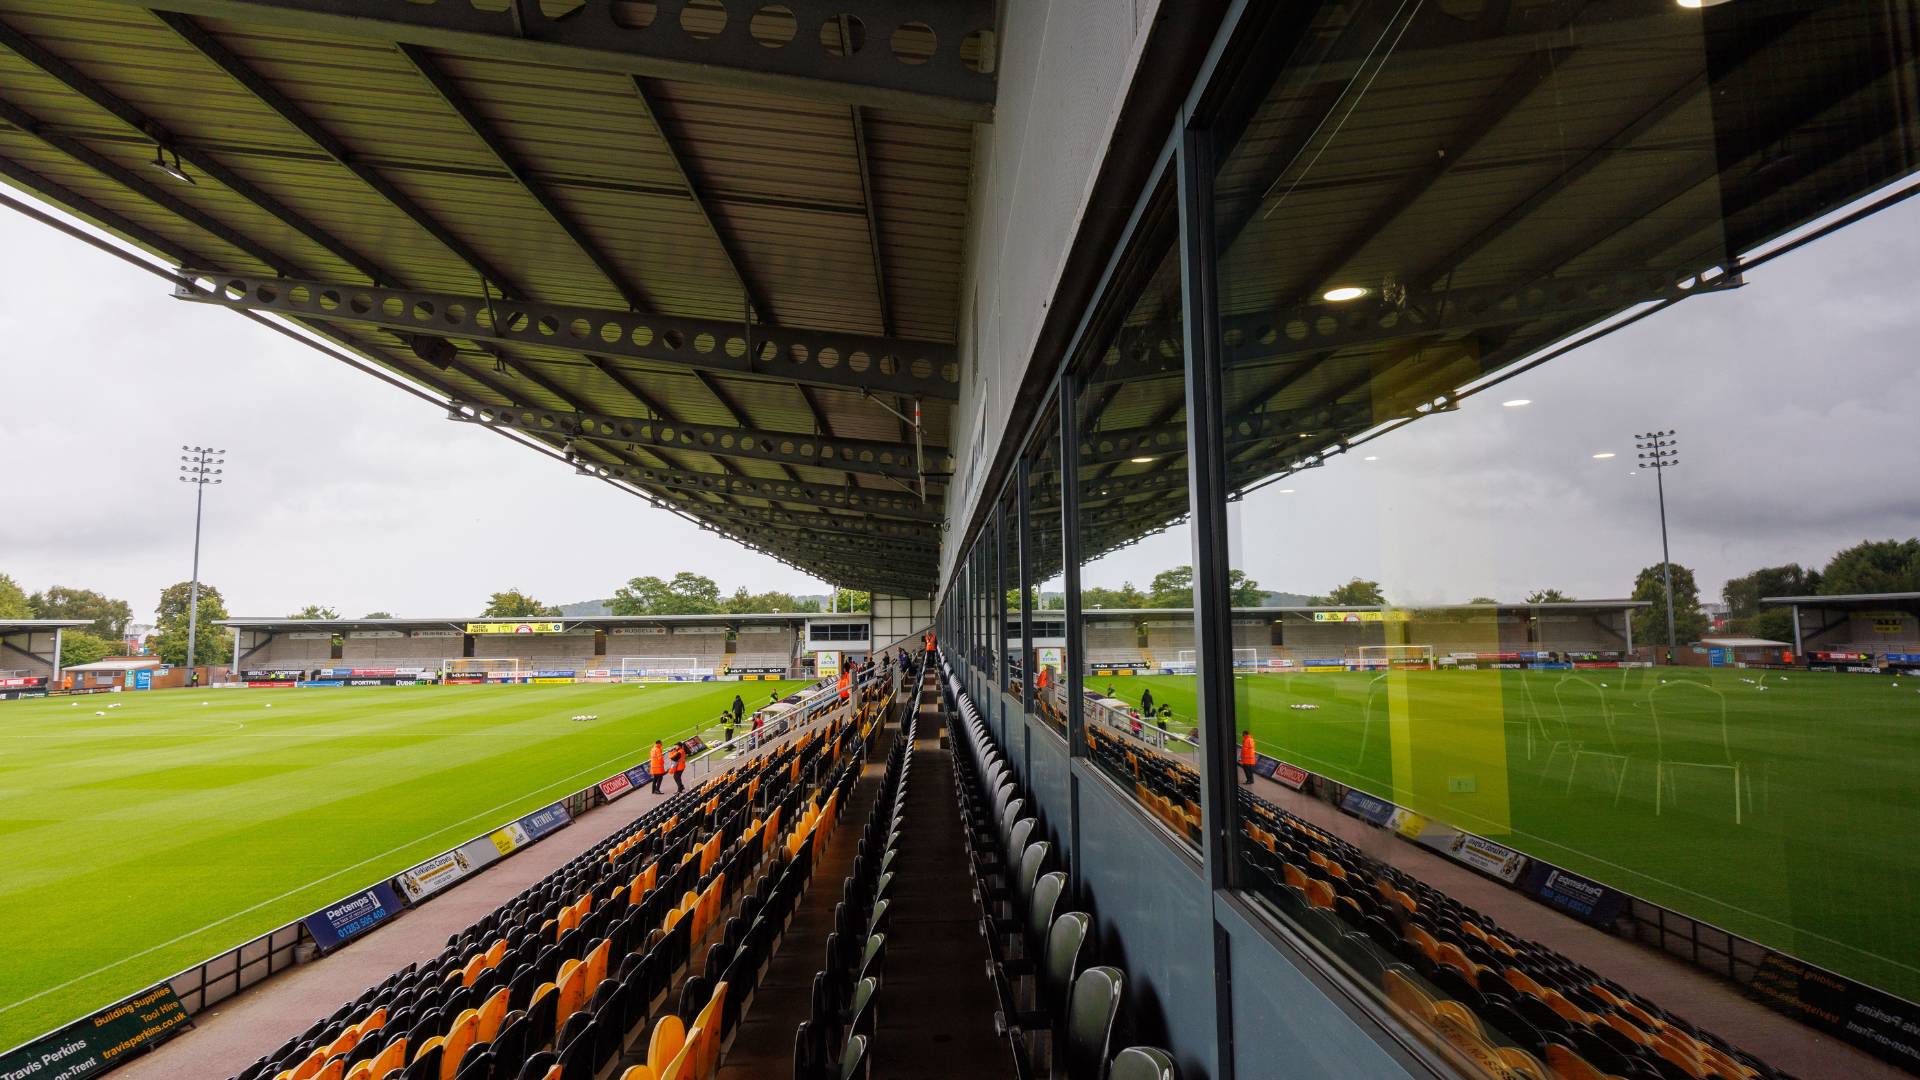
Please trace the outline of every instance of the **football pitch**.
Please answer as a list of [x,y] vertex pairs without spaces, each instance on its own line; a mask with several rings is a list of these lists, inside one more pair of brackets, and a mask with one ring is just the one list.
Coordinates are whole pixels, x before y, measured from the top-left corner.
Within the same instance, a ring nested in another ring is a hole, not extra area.
[[[1412,777],[1413,807],[1587,876],[1913,1000],[1920,1000],[1920,925],[1913,920],[1912,893],[1920,878],[1920,678],[1732,669],[1663,668],[1560,671],[1437,671],[1244,674],[1237,679],[1238,715],[1265,752],[1384,798],[1395,798],[1395,768]],[[1143,686],[1185,718],[1194,715],[1191,676],[1090,678],[1089,685],[1136,702]],[[1735,763],[1740,767],[1740,820],[1735,823]],[[1469,782],[1473,795],[1452,791],[1455,777]]]
[[744,683],[339,688],[288,690],[172,690],[0,702],[0,1048],[11,1047],[512,819],[643,760],[655,739],[678,737],[711,723],[738,692],[751,708],[804,683]]

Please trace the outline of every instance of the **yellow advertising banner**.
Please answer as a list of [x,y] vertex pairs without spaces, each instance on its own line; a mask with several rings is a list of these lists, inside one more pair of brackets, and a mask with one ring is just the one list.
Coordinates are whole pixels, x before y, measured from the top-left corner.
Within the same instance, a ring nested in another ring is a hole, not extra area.
[[1397,610],[1375,611],[1314,612],[1314,621],[1318,623],[1365,623],[1393,621],[1398,622],[1410,621],[1409,612]]
[[559,622],[544,622],[494,623],[468,623],[466,632],[470,634],[509,634],[562,633],[563,624]]

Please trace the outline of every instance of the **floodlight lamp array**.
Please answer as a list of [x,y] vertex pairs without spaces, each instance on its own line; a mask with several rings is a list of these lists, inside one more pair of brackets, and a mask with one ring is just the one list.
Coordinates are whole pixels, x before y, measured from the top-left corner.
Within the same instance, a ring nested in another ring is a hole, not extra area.
[[1675,430],[1669,429],[1636,434],[1634,438],[1646,441],[1635,443],[1636,449],[1643,452],[1636,455],[1644,468],[1662,469],[1678,465],[1677,450],[1672,449],[1677,443]]

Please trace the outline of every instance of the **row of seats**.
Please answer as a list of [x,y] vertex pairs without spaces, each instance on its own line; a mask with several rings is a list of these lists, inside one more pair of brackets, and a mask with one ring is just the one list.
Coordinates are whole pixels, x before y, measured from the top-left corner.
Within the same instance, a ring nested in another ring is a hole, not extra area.
[[1131,742],[1118,733],[1088,723],[1084,728],[1090,759],[1122,783],[1130,783],[1136,801],[1177,835],[1198,848],[1201,840],[1198,773],[1190,766],[1157,754],[1144,743]]
[[948,715],[957,718],[954,760],[956,787],[977,901],[981,908],[980,929],[990,948],[986,968],[999,1000],[995,1031],[1006,1039],[1018,1080],[1050,1075],[1072,1080],[1175,1080],[1174,1065],[1165,1050],[1140,1045],[1112,1052],[1123,1011],[1126,977],[1118,968],[1095,965],[1091,916],[1073,909],[1068,874],[1055,868],[1053,848],[1010,767],[951,670],[943,667]]
[[1509,933],[1494,920],[1244,789],[1240,790],[1244,856],[1257,889],[1385,994],[1402,1011],[1469,1056],[1498,1061],[1529,1080],[1596,1080],[1607,1076],[1636,1080],[1779,1080],[1778,1071],[1642,996],[1574,962],[1546,945]]
[[[853,715],[678,794],[588,850],[451,939],[440,957],[400,970],[235,1076],[237,1080],[590,1080],[637,1046],[648,1032],[645,1080],[708,1076],[743,1002],[725,988],[754,986],[810,875],[820,822],[841,787],[850,786],[860,727],[894,700],[890,680],[865,685]],[[691,973],[696,948],[719,931],[700,972]],[[754,890],[743,889],[764,868]]]
[[826,939],[824,969],[816,973],[812,983],[811,1016],[796,1027],[793,1080],[867,1080],[885,959],[893,876],[902,819],[899,800],[909,778],[917,718],[909,714],[889,753],[850,874],[843,880],[842,897],[833,910],[833,930]]

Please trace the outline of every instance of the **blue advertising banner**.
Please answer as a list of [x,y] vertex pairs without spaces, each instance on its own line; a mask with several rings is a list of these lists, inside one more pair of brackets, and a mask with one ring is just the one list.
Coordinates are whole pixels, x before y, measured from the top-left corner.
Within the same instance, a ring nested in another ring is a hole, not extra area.
[[1253,768],[1256,775],[1272,779],[1281,762],[1277,759],[1262,753],[1256,753],[1256,761]]
[[134,688],[140,690],[147,690],[152,688],[153,671],[149,669],[142,669],[133,672]]
[[1535,860],[1520,885],[1522,891],[1560,909],[1603,927],[1611,925],[1628,899],[1626,894],[1549,864]]
[[564,804],[556,803],[519,819],[517,823],[529,842],[537,840],[571,823],[572,817]]
[[650,781],[650,765],[645,762],[626,771],[626,776],[633,787],[637,788]]
[[1367,794],[1357,789],[1349,789],[1341,804],[1343,810],[1383,828],[1392,816],[1396,808],[1393,804]]
[[324,953],[369,930],[400,911],[403,905],[389,882],[383,881],[363,891],[342,899],[306,917],[303,921],[309,934]]

